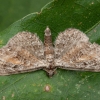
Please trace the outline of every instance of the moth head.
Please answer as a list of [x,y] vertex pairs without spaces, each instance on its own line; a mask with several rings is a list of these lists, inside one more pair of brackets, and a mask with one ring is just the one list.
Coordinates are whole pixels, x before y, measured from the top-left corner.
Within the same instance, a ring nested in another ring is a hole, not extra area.
[[55,71],[53,70],[49,70],[47,73],[47,74],[51,79],[52,77],[55,73]]
[[51,78],[52,78],[52,77],[55,73],[57,68],[56,67],[52,68],[54,66],[50,65],[49,68],[47,68],[43,69],[47,72],[47,76]]

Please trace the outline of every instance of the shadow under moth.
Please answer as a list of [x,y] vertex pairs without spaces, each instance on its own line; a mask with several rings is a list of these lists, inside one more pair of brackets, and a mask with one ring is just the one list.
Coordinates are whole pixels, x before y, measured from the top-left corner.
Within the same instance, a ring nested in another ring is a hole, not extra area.
[[36,34],[31,34],[33,33],[22,31],[24,32],[20,32],[10,39],[7,44],[0,49],[0,75],[8,75],[21,73],[34,71],[42,69],[46,71],[49,76],[52,77],[54,74],[57,68],[59,68],[69,70],[91,71],[96,72],[100,72],[100,47],[98,44],[94,43],[93,44],[89,42],[89,38],[82,32],[77,29],[70,28],[60,33],[59,34],[54,43],[54,46],[53,46],[50,28],[48,26],[45,31],[44,38],[44,43],[42,42]]

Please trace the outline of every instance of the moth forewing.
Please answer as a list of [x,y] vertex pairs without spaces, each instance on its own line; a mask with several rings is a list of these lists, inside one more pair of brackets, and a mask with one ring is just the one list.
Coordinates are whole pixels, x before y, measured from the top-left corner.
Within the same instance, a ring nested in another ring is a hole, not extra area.
[[29,32],[20,32],[10,39],[6,45],[0,49],[0,75],[5,75],[16,74],[21,73],[34,71],[42,69],[46,71],[51,78],[54,75],[57,68],[60,68],[68,70],[72,70],[89,71],[100,72],[100,47],[98,44],[94,43],[93,44],[89,42],[89,38],[82,32],[77,29],[70,28],[62,32],[60,32],[55,41],[54,46],[53,45],[52,40],[51,31],[48,26],[45,31],[44,38],[44,45],[42,42],[36,34],[33,34]]

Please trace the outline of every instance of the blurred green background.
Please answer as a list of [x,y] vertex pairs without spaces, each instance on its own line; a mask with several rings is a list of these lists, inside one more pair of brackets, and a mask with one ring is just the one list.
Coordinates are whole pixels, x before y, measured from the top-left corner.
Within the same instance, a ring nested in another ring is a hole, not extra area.
[[25,16],[28,14],[35,12],[40,12],[42,7],[51,1],[53,0],[0,0],[0,31],[1,31],[8,27],[9,25]]

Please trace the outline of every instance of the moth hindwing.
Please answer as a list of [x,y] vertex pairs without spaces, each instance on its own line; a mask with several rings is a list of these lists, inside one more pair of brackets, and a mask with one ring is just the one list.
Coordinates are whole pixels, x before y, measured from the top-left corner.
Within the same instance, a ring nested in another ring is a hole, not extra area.
[[51,78],[54,74],[57,68],[60,68],[68,70],[72,70],[89,71],[99,72],[100,70],[100,46],[97,44],[93,43],[93,44],[89,42],[89,38],[82,32],[77,29],[70,28],[60,33],[59,34],[56,39],[53,47],[51,32],[51,31],[48,26],[45,31],[44,38],[44,43],[41,41],[37,35],[29,32],[20,32],[18,33],[9,40],[7,44],[0,49],[0,75],[5,75],[16,74],[21,73],[34,71],[42,69],[46,71]]

